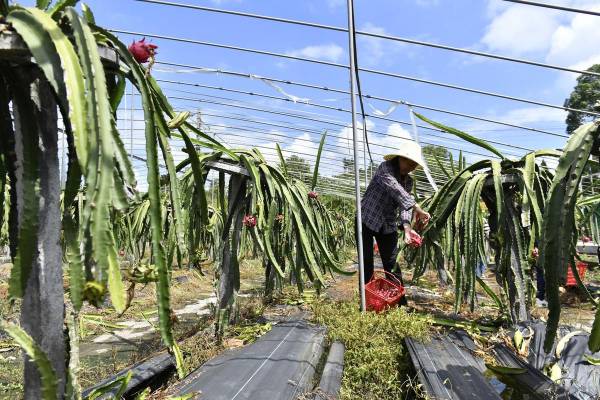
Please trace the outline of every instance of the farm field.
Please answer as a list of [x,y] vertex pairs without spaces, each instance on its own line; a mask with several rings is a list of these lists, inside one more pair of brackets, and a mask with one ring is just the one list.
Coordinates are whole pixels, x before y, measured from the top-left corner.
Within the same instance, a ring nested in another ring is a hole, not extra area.
[[490,0],[468,4],[421,0],[372,4],[365,0],[289,2],[118,0],[0,0],[0,398],[33,400],[168,399],[248,400],[535,399],[599,400],[600,396],[600,60],[597,1],[589,0],[540,1]]

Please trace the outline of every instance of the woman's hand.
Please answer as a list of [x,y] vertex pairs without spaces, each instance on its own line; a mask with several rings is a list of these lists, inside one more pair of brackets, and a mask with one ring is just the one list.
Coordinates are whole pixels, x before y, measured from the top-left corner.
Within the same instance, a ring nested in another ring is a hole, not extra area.
[[403,226],[404,236],[404,240],[405,244],[410,245],[412,238],[412,234],[413,230],[410,224],[406,223]]
[[431,218],[430,214],[422,209],[418,205],[414,205],[413,210],[413,214],[414,214],[417,225],[422,227],[426,227],[428,223]]
[[532,251],[531,256],[534,260],[537,260],[539,256],[539,251],[537,247],[534,247]]

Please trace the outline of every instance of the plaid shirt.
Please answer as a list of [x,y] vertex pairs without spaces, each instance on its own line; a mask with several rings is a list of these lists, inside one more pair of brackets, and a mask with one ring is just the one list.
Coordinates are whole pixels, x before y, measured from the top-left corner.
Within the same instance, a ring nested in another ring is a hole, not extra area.
[[398,219],[401,226],[405,223],[410,223],[412,218],[412,208],[415,204],[415,200],[410,193],[414,182],[410,176],[401,176],[390,160],[381,163],[367,188],[361,203],[362,221],[372,231],[387,234],[398,230]]

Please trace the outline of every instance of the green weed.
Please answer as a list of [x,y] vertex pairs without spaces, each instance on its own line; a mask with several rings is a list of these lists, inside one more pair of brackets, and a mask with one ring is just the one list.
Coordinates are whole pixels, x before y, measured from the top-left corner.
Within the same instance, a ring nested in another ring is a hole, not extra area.
[[352,301],[335,302],[327,301],[315,301],[312,305],[315,322],[328,326],[328,339],[341,341],[345,346],[344,371],[340,396],[341,400],[394,400],[406,398],[409,391],[410,372],[408,356],[403,341],[408,336],[418,339],[425,339],[429,334],[431,327],[423,315],[408,313],[405,308],[395,308],[379,314],[371,312],[361,313],[356,305],[360,304],[356,299]]

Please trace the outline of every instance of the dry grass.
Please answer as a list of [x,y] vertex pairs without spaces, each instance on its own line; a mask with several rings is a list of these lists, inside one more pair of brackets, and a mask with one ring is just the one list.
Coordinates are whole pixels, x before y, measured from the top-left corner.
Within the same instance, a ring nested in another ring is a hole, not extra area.
[[[102,355],[83,357],[81,361],[80,383],[82,387],[90,387],[125,368],[148,357],[164,348],[158,335],[154,338],[140,342],[134,352],[120,353],[116,350]],[[212,320],[204,318],[193,324],[174,323],[174,334],[186,356],[186,364],[190,370],[197,367],[223,350],[223,346],[213,340]],[[146,285],[137,284],[135,290],[135,296],[129,309],[122,315],[118,315],[107,300],[103,309],[85,305],[80,314],[102,317],[102,323],[115,324],[129,320],[142,320],[156,316],[156,291],[154,282]],[[208,265],[204,276],[193,270],[174,270],[172,274],[171,297],[171,305],[174,310],[207,297],[214,295],[212,267]],[[20,398],[22,390],[22,364],[20,351],[0,352],[0,398]],[[263,278],[263,272],[261,262],[254,260],[244,260],[241,264],[240,269],[243,291],[261,293]],[[240,299],[240,313],[242,321],[254,321],[261,315],[264,308],[261,301],[254,296]],[[20,309],[18,300],[12,307],[8,301],[7,288],[7,280],[0,279],[0,317],[18,321]],[[110,332],[115,328],[84,322],[85,337],[83,341],[89,341],[98,335]],[[126,288],[130,284],[125,282]]]

